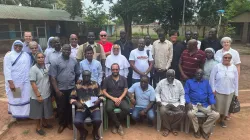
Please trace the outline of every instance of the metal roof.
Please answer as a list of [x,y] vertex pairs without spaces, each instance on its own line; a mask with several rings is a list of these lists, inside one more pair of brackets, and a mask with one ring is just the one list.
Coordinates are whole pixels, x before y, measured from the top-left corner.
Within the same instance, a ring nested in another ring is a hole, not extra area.
[[61,21],[80,21],[78,22],[84,21],[82,17],[76,16],[74,20],[70,18],[70,14],[66,11],[62,10],[57,10],[44,8],[32,7],[21,6],[13,5],[6,5],[0,4],[0,19],[13,19],[32,20],[42,20]]

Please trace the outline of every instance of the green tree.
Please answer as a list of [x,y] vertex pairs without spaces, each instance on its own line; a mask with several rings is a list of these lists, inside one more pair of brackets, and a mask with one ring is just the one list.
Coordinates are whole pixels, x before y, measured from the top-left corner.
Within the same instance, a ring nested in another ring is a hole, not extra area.
[[47,8],[53,8],[52,4],[56,3],[55,2],[55,0],[0,0],[0,4],[15,5],[19,5],[20,3],[24,6],[36,7]]
[[73,19],[76,17],[74,16],[79,16],[81,17],[83,13],[81,0],[66,0],[66,7],[65,7],[67,12],[69,12],[71,16],[69,16]]
[[18,5],[20,3],[19,0],[0,0],[0,4],[13,5]]
[[225,16],[227,20],[231,20],[234,16],[238,16],[237,15],[242,13],[246,11],[250,11],[250,1],[248,0],[228,0],[228,4],[229,3],[226,8],[226,11]]

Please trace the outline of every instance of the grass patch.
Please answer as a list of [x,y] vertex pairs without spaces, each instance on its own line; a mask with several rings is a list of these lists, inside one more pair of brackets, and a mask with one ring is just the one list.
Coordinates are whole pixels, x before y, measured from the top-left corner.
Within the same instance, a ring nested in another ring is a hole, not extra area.
[[25,135],[29,134],[30,130],[25,130],[21,133],[24,135]]

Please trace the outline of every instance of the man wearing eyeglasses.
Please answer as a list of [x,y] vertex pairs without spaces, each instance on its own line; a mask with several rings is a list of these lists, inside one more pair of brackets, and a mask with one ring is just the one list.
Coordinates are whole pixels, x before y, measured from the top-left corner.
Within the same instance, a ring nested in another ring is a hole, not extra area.
[[100,36],[100,42],[99,40],[98,44],[102,45],[106,56],[110,55],[111,53],[112,46],[113,44],[112,43],[107,41],[107,32],[105,31],[101,31],[100,34],[99,38]]
[[69,39],[71,48],[71,52],[70,57],[75,58],[76,58],[77,51],[79,47],[78,42],[78,38],[76,34],[71,34]]

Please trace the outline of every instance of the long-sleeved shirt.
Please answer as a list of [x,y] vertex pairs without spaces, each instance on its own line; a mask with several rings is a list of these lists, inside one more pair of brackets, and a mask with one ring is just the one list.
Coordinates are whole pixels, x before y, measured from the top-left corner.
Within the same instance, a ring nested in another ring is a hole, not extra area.
[[200,81],[198,81],[194,79],[190,79],[188,80],[187,80],[184,88],[185,90],[185,99],[187,104],[190,103],[194,104],[195,106],[197,103],[201,103],[202,105],[202,106],[206,107],[210,105],[215,104],[216,102],[214,98],[214,95],[210,86],[208,80],[203,79]]
[[182,84],[179,80],[175,79],[174,78],[173,84],[169,84],[168,80],[166,79],[162,79],[157,85],[156,90],[155,88],[156,100],[157,102],[161,102],[162,104],[163,105],[172,104],[177,107],[179,105],[185,105],[184,90]]
[[215,91],[221,94],[225,94],[228,95],[234,92],[235,92],[235,95],[238,96],[238,73],[237,68],[235,65],[231,64],[230,66],[226,66],[221,63],[218,63],[213,69],[210,75],[210,84],[213,92],[215,92]]
[[[28,44],[29,43],[23,42],[23,46],[22,51],[29,53],[31,53],[31,51]],[[40,45],[38,43],[38,52],[43,52],[43,51]]]
[[[85,70],[87,70],[91,72],[91,80],[96,82],[100,85],[102,81],[103,74],[102,71],[102,67],[100,62],[94,59],[93,58],[92,62],[90,62],[86,59],[85,59],[81,61],[80,64],[80,68],[81,72]],[[82,76],[80,76],[80,81],[82,78]]]
[[170,41],[166,40],[163,42],[159,41],[161,40],[157,40],[153,43],[152,54],[154,58],[154,67],[157,68],[165,70],[169,69],[170,66],[172,61],[173,55],[173,45]]

